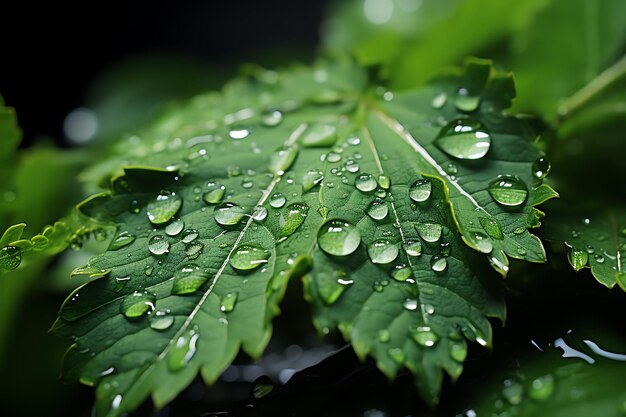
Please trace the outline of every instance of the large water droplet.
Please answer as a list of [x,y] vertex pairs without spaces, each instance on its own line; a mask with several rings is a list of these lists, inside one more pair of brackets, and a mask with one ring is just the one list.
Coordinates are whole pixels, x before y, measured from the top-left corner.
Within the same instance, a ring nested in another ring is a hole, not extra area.
[[491,237],[495,239],[502,240],[504,236],[502,230],[498,221],[494,218],[480,217],[479,221],[481,225],[487,234]]
[[470,112],[475,111],[478,107],[480,103],[480,97],[475,95],[471,94],[469,90],[465,88],[460,88],[457,92],[455,98],[454,103],[457,109],[466,112]]
[[22,252],[20,248],[13,246],[4,246],[0,251],[0,268],[6,270],[13,270],[17,268],[20,264],[22,260]]
[[450,123],[443,128],[435,142],[438,147],[449,155],[456,158],[463,159],[479,159],[486,155],[490,147],[491,141],[491,137],[480,123],[465,119],[459,119]]
[[109,246],[109,250],[115,251],[120,249],[125,246],[129,245],[135,241],[135,236],[131,235],[128,231],[122,231],[112,240]]
[[415,342],[421,346],[427,347],[431,347],[435,345],[440,338],[432,331],[430,327],[426,326],[420,326],[410,330],[410,334],[412,338]]
[[321,249],[328,254],[338,256],[345,256],[354,252],[360,244],[361,236],[356,226],[342,220],[335,219],[325,222],[318,232],[317,241]]
[[162,255],[169,252],[169,248],[170,244],[162,235],[156,235],[149,239],[148,250],[154,255]]
[[124,298],[120,306],[120,311],[128,318],[137,318],[142,316],[148,312],[154,310],[156,298],[155,295],[145,291],[135,291]]
[[271,207],[276,208],[280,208],[284,206],[287,200],[285,196],[282,193],[278,192],[273,194],[272,195],[269,200],[269,203]]
[[304,222],[308,214],[309,207],[306,203],[301,202],[288,205],[284,213],[279,217],[280,237],[286,237],[292,235]]
[[489,193],[496,202],[504,206],[513,207],[519,206],[525,202],[528,195],[528,190],[526,185],[522,180],[515,176],[511,175],[501,175],[489,185],[488,190]]
[[387,239],[380,239],[371,243],[368,247],[368,254],[372,262],[378,264],[386,264],[394,261],[397,257],[399,253],[398,246],[389,240]]
[[223,185],[217,184],[211,184],[208,191],[203,194],[203,200],[208,204],[215,204],[219,203],[222,199],[225,193],[226,189]]
[[376,180],[373,175],[367,173],[363,173],[356,177],[355,182],[355,187],[363,192],[368,192],[372,191],[376,189],[378,185]]
[[226,294],[221,298],[220,309],[223,313],[224,312],[228,313],[233,311],[235,307],[238,297],[238,293],[236,292],[230,292]]
[[175,273],[171,293],[180,295],[193,293],[199,289],[208,279],[209,275],[201,269],[198,265],[192,264],[185,265]]
[[155,225],[161,225],[168,222],[181,208],[183,202],[181,197],[175,192],[168,190],[162,190],[156,198],[147,204],[147,216],[151,223]]
[[407,239],[403,244],[405,252],[406,252],[408,256],[417,257],[415,256],[420,256],[422,251],[422,246],[421,241],[420,241],[416,239]]
[[550,163],[546,157],[541,157],[532,163],[532,171],[533,175],[536,179],[540,180],[546,177],[551,167]]
[[271,255],[269,251],[257,246],[249,244],[244,244],[237,247],[234,251],[229,260],[230,265],[235,269],[244,271],[247,270],[251,270],[257,268],[263,264],[267,263],[270,256]]
[[154,312],[149,318],[149,323],[151,328],[157,330],[163,331],[169,328],[173,325],[174,321],[174,316],[170,314],[170,309],[161,309]]
[[443,231],[442,226],[436,223],[415,223],[415,227],[418,233],[422,239],[426,242],[433,243],[439,241],[441,237]]
[[178,338],[175,345],[170,351],[168,355],[168,366],[169,370],[174,372],[183,369],[193,357],[197,350],[197,343],[200,335],[193,329]]
[[407,298],[403,303],[403,307],[407,310],[412,311],[417,309],[418,305],[418,301],[415,299]]
[[269,171],[274,174],[280,176],[284,174],[291,166],[295,160],[298,154],[298,149],[295,147],[291,147],[283,146],[276,150],[270,159],[269,166]]
[[183,229],[185,225],[184,221],[181,219],[176,219],[167,225],[165,229],[165,233],[169,236],[177,236]]
[[485,235],[479,232],[473,232],[473,238],[472,242],[476,249],[483,253],[488,254],[492,252],[493,248],[493,243],[491,239]]
[[436,272],[443,272],[447,267],[447,259],[446,257],[438,256],[436,255],[431,258],[431,269]]
[[429,179],[419,179],[410,187],[409,192],[409,196],[413,201],[417,202],[421,202],[425,201],[430,197],[432,189],[432,185]]
[[214,211],[214,217],[217,223],[223,226],[232,226],[237,224],[241,222],[247,214],[247,211],[242,207],[230,202],[226,202],[218,206]]
[[324,124],[318,124],[310,127],[301,138],[300,143],[305,147],[323,147],[332,146],[336,141],[337,135],[335,126]]
[[320,184],[324,180],[324,175],[322,171],[318,169],[310,169],[303,177],[302,182],[302,186],[303,192],[307,192],[315,187]]
[[381,220],[387,217],[389,210],[387,205],[384,200],[380,199],[381,198],[376,198],[370,205],[367,210],[367,214],[374,220]]

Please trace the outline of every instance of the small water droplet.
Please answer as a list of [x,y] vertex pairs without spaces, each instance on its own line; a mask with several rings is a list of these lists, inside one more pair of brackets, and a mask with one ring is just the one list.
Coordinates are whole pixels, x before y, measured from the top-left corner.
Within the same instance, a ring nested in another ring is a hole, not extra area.
[[389,189],[391,185],[391,181],[389,177],[385,174],[379,174],[378,177],[378,181],[377,179],[378,184],[382,189],[387,190]]
[[439,338],[428,326],[421,326],[414,328],[410,329],[410,334],[412,338],[418,345],[426,347],[432,347],[438,342]]
[[148,250],[154,255],[162,255],[168,253],[170,244],[162,235],[156,235],[149,239]]
[[135,291],[124,298],[120,306],[121,313],[128,318],[137,318],[142,316],[150,311],[154,310],[154,306],[156,299],[155,295],[145,291]]
[[416,299],[407,298],[403,303],[403,307],[407,310],[412,311],[417,309],[418,305],[418,303]]
[[464,112],[472,112],[476,110],[480,104],[480,97],[472,94],[470,92],[467,88],[460,88],[457,92],[454,103],[457,109]]
[[350,158],[345,162],[344,166],[346,170],[347,171],[351,173],[355,173],[359,171],[360,167],[358,163],[358,162],[351,158]]
[[596,254],[594,257],[595,261],[600,264],[604,263],[605,262],[605,258],[601,255],[600,254]]
[[465,343],[464,342],[460,342],[458,343],[452,343],[450,346],[450,355],[452,359],[460,363],[464,362],[467,356],[467,347]]
[[429,304],[424,304],[422,307],[423,311],[427,314],[431,315],[434,314],[435,311],[434,306],[433,306]]
[[237,224],[241,222],[247,214],[247,211],[242,207],[230,202],[225,202],[215,208],[214,213],[214,217],[217,223],[223,226],[232,226]]
[[282,176],[291,166],[295,160],[298,154],[298,149],[295,147],[290,147],[284,146],[277,149],[274,153],[270,159],[269,166],[269,171],[275,175]]
[[544,179],[550,171],[551,165],[546,157],[541,157],[532,163],[532,172],[534,177],[539,180]]
[[271,207],[276,208],[280,208],[284,206],[286,202],[286,198],[282,193],[278,192],[273,194],[272,195],[269,200],[269,203]]
[[176,372],[184,368],[194,356],[197,350],[197,346],[199,335],[196,330],[192,329],[178,338],[175,345],[170,351],[168,355],[168,367],[170,371]]
[[433,243],[439,241],[441,237],[443,231],[442,226],[436,223],[415,223],[415,227],[418,233],[422,239],[426,242]]
[[250,129],[246,128],[236,128],[231,130],[230,129],[229,134],[230,138],[237,140],[245,139],[245,138],[249,136],[251,132]]
[[435,141],[436,146],[449,155],[459,159],[479,159],[486,155],[490,147],[491,141],[491,137],[480,123],[465,119],[458,119],[450,123],[443,128]]
[[481,225],[487,234],[491,237],[495,239],[502,240],[504,237],[502,230],[498,221],[494,218],[480,217],[479,221]]
[[390,335],[391,337],[389,330],[385,329],[382,329],[378,331],[377,337],[378,341],[382,343],[387,343],[390,339]]
[[208,204],[215,204],[219,203],[222,199],[225,193],[226,189],[223,185],[217,184],[210,184],[208,191],[203,194],[203,200]]
[[322,225],[318,232],[317,239],[318,244],[322,250],[328,254],[336,256],[345,256],[354,252],[360,244],[361,236],[357,228],[352,224],[342,220],[334,219],[328,221]]
[[193,229],[188,229],[183,232],[183,233],[181,237],[181,242],[185,243],[187,244],[192,242],[199,237],[199,233],[197,230]]
[[228,313],[233,311],[235,307],[238,297],[238,293],[236,292],[229,292],[224,295],[221,299],[220,310],[223,312]]
[[99,227],[93,230],[94,238],[97,241],[103,241],[107,239],[107,233],[105,229]]
[[418,202],[424,202],[430,197],[432,189],[432,185],[429,179],[419,179],[413,183],[409,190],[409,196],[413,201]]
[[179,295],[194,293],[196,291],[209,279],[209,275],[205,272],[196,264],[186,264],[175,273],[171,293]]
[[13,246],[4,246],[0,251],[0,269],[9,270],[13,270],[17,268],[21,264],[22,258],[22,251],[20,248]]
[[181,208],[183,202],[181,197],[176,193],[170,190],[162,190],[156,198],[147,204],[147,214],[148,218],[153,225],[161,225],[168,222]]
[[322,182],[324,178],[324,175],[322,171],[318,169],[310,169],[303,177],[302,182],[302,186],[303,192],[307,192],[314,188]]
[[135,200],[132,200],[131,202],[129,211],[134,214],[138,214],[141,210],[141,207],[139,201]]
[[529,390],[529,397],[537,401],[547,401],[553,394],[555,390],[555,378],[550,374],[546,374],[535,379],[531,382]]
[[124,247],[129,245],[134,242],[136,238],[127,231],[122,231],[113,239],[108,249],[112,251],[118,250]]
[[399,253],[398,246],[389,240],[387,239],[378,239],[370,244],[368,247],[368,254],[372,262],[376,264],[386,264],[391,262],[395,260]]
[[287,206],[285,213],[282,213],[279,219],[280,235],[282,237],[286,237],[292,235],[304,222],[308,214],[309,206],[303,202],[293,203]]
[[595,250],[592,245],[586,245],[586,247],[585,248],[588,254],[592,254],[596,251]]
[[201,242],[196,242],[189,245],[185,248],[185,252],[187,256],[188,259],[191,260],[198,258],[201,254],[203,250],[204,246]]
[[404,362],[405,358],[404,351],[400,348],[395,347],[393,348],[389,348],[387,351],[388,356],[395,362],[400,364]]
[[446,257],[434,256],[431,259],[431,269],[436,272],[443,272],[447,267],[447,261]]
[[281,112],[277,110],[270,110],[272,111],[267,111],[263,113],[262,118],[262,124],[267,127],[273,127],[277,126],[282,122],[283,116]]
[[481,252],[487,254],[491,253],[493,249],[493,243],[491,239],[485,235],[479,232],[474,232],[472,242],[476,249]]
[[413,257],[421,255],[422,249],[422,245],[420,241],[416,239],[409,239],[404,242],[404,249],[406,252],[408,256],[413,256]]
[[252,214],[253,220],[259,223],[263,222],[267,217],[268,215],[268,211],[265,207],[261,206],[257,206]]
[[454,163],[450,162],[445,166],[445,168],[444,169],[447,174],[450,175],[452,180],[456,179],[455,178],[454,176],[458,173],[458,169],[456,165]]
[[528,190],[526,185],[522,180],[515,176],[511,175],[501,175],[489,185],[488,190],[489,193],[496,202],[504,206],[511,207],[517,207],[521,205],[526,201],[528,194]]
[[317,124],[308,128],[304,135],[302,137],[300,141],[303,147],[328,147],[334,145],[337,139],[336,126],[325,124]]
[[174,321],[174,316],[170,314],[170,309],[161,309],[156,311],[150,316],[148,320],[151,328],[157,330],[161,331],[165,330],[169,328],[173,325]]
[[229,264],[234,268],[241,271],[251,270],[257,268],[263,264],[267,263],[270,256],[271,255],[269,251],[257,246],[250,244],[244,244],[237,247],[233,252],[229,260]]
[[183,229],[185,225],[184,221],[181,219],[178,219],[174,220],[165,227],[165,233],[169,236],[177,236]]
[[370,205],[367,210],[367,214],[374,220],[381,220],[386,218],[389,212],[388,207],[384,200],[380,199],[381,198],[376,198]]
[[373,175],[367,173],[363,173],[356,177],[355,182],[355,187],[359,190],[363,192],[368,192],[372,191],[376,189],[378,185],[376,180]]
[[431,102],[431,104],[433,108],[438,109],[442,108],[445,104],[447,100],[447,94],[444,92],[440,92],[434,96]]

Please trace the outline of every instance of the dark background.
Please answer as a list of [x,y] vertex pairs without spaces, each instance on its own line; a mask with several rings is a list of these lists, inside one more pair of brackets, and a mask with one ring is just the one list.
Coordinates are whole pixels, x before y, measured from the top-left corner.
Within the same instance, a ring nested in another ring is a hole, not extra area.
[[[315,55],[319,26],[328,1],[289,1],[285,0],[241,1],[195,1],[173,2],[140,0],[125,2],[88,2],[77,5],[60,2],[37,2],[9,1],[2,5],[0,13],[0,29],[2,36],[0,43],[0,92],[8,105],[16,109],[27,145],[40,135],[49,135],[62,144],[62,124],[65,116],[73,109],[86,105],[92,83],[119,62],[148,54],[167,54],[195,61],[201,66],[213,68],[206,85],[218,87],[223,81],[236,75],[236,69],[242,62],[254,62],[272,66],[286,64],[295,59],[308,62]],[[156,89],[167,87],[155,84]],[[194,92],[186,89],[184,95]]]

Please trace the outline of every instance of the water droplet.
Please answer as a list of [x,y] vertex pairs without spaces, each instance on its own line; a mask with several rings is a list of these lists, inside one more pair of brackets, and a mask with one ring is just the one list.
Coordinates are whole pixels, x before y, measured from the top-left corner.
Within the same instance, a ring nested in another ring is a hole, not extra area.
[[360,167],[358,163],[358,162],[351,158],[350,158],[345,162],[344,166],[347,171],[351,173],[355,173],[359,171]]
[[376,198],[370,205],[367,210],[367,214],[374,220],[381,220],[387,217],[389,210],[387,205],[384,200],[380,199],[381,198]]
[[165,233],[169,236],[177,236],[183,229],[185,225],[184,221],[181,219],[177,219],[169,223],[165,228]]
[[438,342],[439,338],[428,326],[420,326],[410,330],[410,334],[412,338],[418,345],[426,347],[432,347]]
[[424,202],[430,197],[432,189],[432,185],[429,179],[419,179],[413,183],[409,190],[409,196],[413,201],[418,202]]
[[257,206],[254,211],[252,215],[254,221],[261,223],[262,222],[266,219],[268,214],[268,210],[265,207],[261,206]]
[[536,179],[540,180],[545,178],[549,172],[551,165],[549,161],[545,157],[541,157],[532,163],[532,171],[533,175]]
[[229,264],[234,268],[242,271],[251,270],[257,268],[263,264],[267,263],[270,256],[271,255],[269,251],[257,246],[249,244],[244,244],[237,247],[234,251],[229,260]]
[[141,210],[141,208],[140,203],[136,200],[132,200],[131,203],[129,211],[134,214],[138,214]]
[[601,255],[600,254],[596,254],[594,257],[595,261],[600,264],[604,263],[605,262],[605,258]]
[[387,343],[390,339],[390,332],[386,329],[382,329],[378,331],[377,340],[382,343]]
[[585,248],[588,254],[592,254],[596,251],[595,250],[592,245],[586,245],[586,247]]
[[149,239],[148,250],[154,255],[162,255],[168,253],[170,244],[162,235],[156,235]]
[[249,136],[251,132],[250,129],[244,128],[236,128],[229,131],[229,135],[232,139],[239,140],[243,139]]
[[494,218],[480,217],[479,221],[481,225],[487,234],[491,237],[495,239],[502,240],[504,236],[502,230],[498,221]]
[[403,307],[407,310],[412,311],[417,309],[418,304],[417,300],[409,298],[407,298],[403,303]]
[[581,269],[587,265],[588,261],[588,253],[585,251],[577,249],[572,249],[567,255],[569,261],[573,268],[577,271]]
[[94,239],[97,241],[102,241],[106,240],[107,236],[107,233],[105,229],[100,227],[93,230],[94,235]]
[[326,124],[317,124],[308,128],[306,132],[301,138],[300,143],[305,147],[325,147],[334,145],[336,141],[337,135],[335,126]]
[[399,253],[398,246],[387,239],[380,239],[371,243],[368,247],[368,254],[372,262],[378,264],[386,264],[391,262],[396,259]]
[[188,229],[183,232],[183,233],[181,237],[182,242],[187,244],[192,242],[199,237],[199,233],[197,230],[193,229]]
[[153,267],[150,265],[146,265],[145,269],[144,271],[146,276],[151,276],[153,272]]
[[418,233],[422,239],[426,242],[433,243],[439,241],[441,237],[443,230],[441,225],[434,223],[415,223],[415,227]]
[[236,292],[230,292],[226,294],[221,298],[220,310],[223,312],[228,313],[233,311],[235,307],[238,297],[238,293]]
[[218,206],[214,211],[214,217],[217,223],[223,226],[231,226],[235,225],[239,223],[243,220],[247,213],[247,211],[242,207],[230,202],[226,202]]
[[511,175],[501,175],[489,185],[488,190],[489,193],[496,202],[504,206],[513,207],[519,206],[525,202],[528,195],[528,190],[526,185],[522,180],[515,176]]
[[404,282],[411,278],[412,276],[412,271],[410,267],[409,267],[405,264],[399,264],[394,266],[394,267],[390,273],[391,277],[400,282]]
[[13,270],[17,268],[20,264],[22,260],[22,252],[20,248],[13,246],[4,246],[0,251],[0,268],[6,270]]
[[[349,278],[345,271],[341,270],[335,270],[331,279],[320,279],[316,282],[319,293],[326,304],[330,305],[336,302],[339,298],[354,282],[353,280]],[[326,274],[325,274],[320,277],[326,277]]]
[[444,242],[440,243],[440,255],[446,257],[450,256],[451,250],[451,246],[449,242]]
[[441,92],[434,96],[434,97],[431,102],[432,107],[436,109],[438,109],[442,108],[445,104],[447,100],[447,95],[445,92]]
[[155,295],[145,291],[135,291],[124,298],[120,306],[120,311],[128,318],[137,318],[142,316],[150,311],[154,310],[154,306],[156,299]]
[[147,204],[147,216],[151,223],[155,225],[161,225],[168,222],[181,208],[183,202],[181,197],[173,191],[167,190],[162,190],[156,198]]
[[465,343],[463,342],[459,342],[461,343],[452,343],[450,346],[450,355],[452,359],[458,362],[463,363],[467,356],[467,347]]
[[169,370],[174,372],[182,369],[186,366],[196,353],[199,334],[193,329],[178,338],[175,345],[170,351],[168,355],[168,366]]
[[157,330],[163,331],[169,328],[173,325],[174,321],[174,316],[170,314],[170,309],[162,309],[156,311],[150,316],[148,320],[151,328]]
[[324,175],[322,171],[318,169],[310,169],[303,177],[302,182],[302,186],[303,192],[307,192],[315,187],[320,184],[324,180]]
[[395,362],[400,364],[404,362],[405,358],[404,351],[400,348],[395,347],[393,348],[389,348],[387,351],[388,356]]
[[416,239],[409,239],[404,242],[404,249],[406,252],[408,256],[413,256],[413,257],[421,255],[422,249],[422,245],[420,241]]
[[480,97],[474,95],[470,93],[468,89],[464,88],[460,88],[457,92],[455,99],[455,105],[458,110],[466,112],[470,112],[475,111],[478,107],[480,103]]
[[252,180],[245,178],[244,178],[241,183],[242,188],[247,189],[249,189],[253,187],[254,183]]
[[308,214],[309,207],[306,203],[301,202],[288,205],[284,213],[279,217],[280,237],[286,237],[292,235],[304,222]]
[[204,246],[201,242],[197,242],[192,244],[191,244],[186,247],[185,252],[187,256],[188,259],[191,260],[198,258],[202,252]]
[[295,160],[298,154],[298,149],[295,147],[288,147],[284,146],[277,149],[274,153],[270,159],[269,166],[269,171],[275,175],[282,176],[291,166]]
[[285,196],[282,193],[279,192],[275,193],[270,197],[269,202],[270,206],[274,208],[280,208],[284,206],[286,202],[287,201]]
[[486,155],[490,147],[491,141],[491,137],[480,123],[465,119],[459,119],[450,123],[443,128],[435,142],[438,147],[450,156],[460,159],[479,159]]
[[473,232],[473,238],[472,242],[476,249],[481,252],[487,254],[491,253],[493,249],[493,243],[491,239],[485,235],[479,232]]
[[281,112],[277,110],[271,110],[273,111],[268,111],[263,113],[262,118],[262,124],[267,127],[273,127],[277,126],[282,122],[283,116]]
[[376,189],[378,185],[374,176],[368,173],[363,173],[356,177],[355,182],[355,187],[363,192],[368,192],[372,191]]
[[322,250],[328,254],[336,256],[345,256],[354,252],[360,244],[361,236],[357,228],[353,225],[341,220],[335,219],[328,221],[322,225],[318,232],[317,239],[318,244]]
[[434,256],[431,259],[431,269],[436,272],[442,272],[446,269],[447,265],[447,261],[446,257]]
[[447,174],[450,175],[452,180],[456,179],[455,178],[454,176],[458,173],[458,169],[456,165],[454,163],[450,162],[449,162],[444,169]]
[[134,242],[136,237],[132,235],[127,231],[122,231],[113,239],[108,249],[112,251],[118,250]]
[[186,264],[174,274],[174,279],[171,293],[179,295],[193,293],[199,289],[208,279],[209,275],[205,272],[196,264]]
[[522,402],[524,393],[524,387],[518,382],[507,378],[504,382],[504,387],[502,393],[505,399],[512,405],[518,405]]
[[389,189],[391,185],[391,181],[390,179],[387,175],[383,174],[379,174],[378,176],[378,180],[377,181],[379,186],[383,189],[387,190]]
[[203,194],[203,200],[208,204],[215,204],[219,203],[222,199],[225,193],[226,189],[223,185],[217,184],[211,184],[208,191]]
[[551,397],[555,390],[555,381],[554,377],[550,374],[546,374],[535,379],[531,382],[529,392],[529,397],[537,401],[547,401]]

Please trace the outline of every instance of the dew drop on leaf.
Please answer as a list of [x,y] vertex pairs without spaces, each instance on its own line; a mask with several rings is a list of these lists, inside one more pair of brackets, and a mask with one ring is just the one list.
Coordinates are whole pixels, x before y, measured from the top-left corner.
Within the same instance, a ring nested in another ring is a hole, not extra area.
[[390,339],[390,335],[391,337],[389,330],[385,329],[380,329],[377,336],[378,341],[382,343],[387,343]]
[[511,175],[501,175],[495,180],[491,182],[488,188],[488,192],[496,202],[504,206],[511,207],[517,207],[524,203],[528,195],[528,190],[526,185],[522,180],[515,176]]
[[279,192],[278,192],[276,193],[275,193],[270,197],[269,202],[270,206],[274,208],[280,208],[284,206],[287,200],[283,194]]
[[295,160],[298,154],[298,149],[295,147],[291,147],[283,146],[275,151],[270,159],[269,166],[269,171],[275,175],[282,176],[289,168]]
[[197,346],[199,335],[193,328],[177,339],[175,344],[170,351],[168,355],[168,361],[167,361],[169,370],[175,372],[184,368],[194,356],[197,350]]
[[360,244],[361,238],[360,233],[356,227],[350,223],[342,220],[334,219],[328,221],[322,225],[318,232],[317,241],[321,249],[328,254],[336,256],[345,256],[354,252]]
[[441,237],[443,230],[441,225],[436,223],[415,223],[415,227],[418,233],[422,239],[426,242],[433,243],[439,241]]
[[203,199],[205,203],[210,204],[215,204],[219,203],[222,199],[224,195],[226,190],[224,186],[219,184],[211,184],[208,191],[203,194]]
[[422,251],[422,245],[420,241],[416,239],[407,239],[404,243],[403,245],[404,249],[408,256],[417,257],[415,256],[420,256]]
[[318,169],[312,169],[306,172],[302,179],[302,188],[304,193],[309,191],[321,183],[324,178],[324,175],[322,171]]
[[94,239],[97,241],[102,241],[106,240],[107,237],[107,233],[105,229],[101,228],[97,228],[93,231],[94,237]]
[[551,167],[550,163],[546,157],[541,157],[533,162],[532,167],[532,173],[535,178],[539,180],[544,179],[548,174]]
[[410,267],[409,267],[405,264],[399,264],[394,266],[390,273],[391,277],[397,281],[402,282],[404,282],[408,280],[412,275],[412,271]]
[[181,219],[176,219],[169,223],[165,228],[165,233],[169,236],[176,236],[181,233],[185,225],[184,221]]
[[465,119],[458,119],[450,123],[443,128],[434,143],[444,152],[453,157],[460,159],[479,159],[486,155],[491,145],[491,137],[480,123]]
[[386,264],[394,261],[397,257],[399,253],[398,246],[389,240],[387,239],[380,239],[371,243],[368,247],[368,254],[372,262],[378,264]]
[[231,139],[239,140],[244,139],[249,136],[251,132],[250,129],[241,127],[237,127],[237,128],[232,129],[229,131],[229,135]]
[[403,303],[403,307],[407,310],[412,311],[417,309],[418,304],[417,300],[409,298],[407,298]]
[[378,184],[382,189],[387,190],[389,189],[391,185],[391,181],[389,177],[385,174],[379,174],[378,177],[378,181],[377,179]]
[[334,145],[336,141],[337,135],[335,126],[326,124],[317,124],[308,128],[302,137],[300,141],[303,147],[326,147]]
[[474,232],[472,242],[476,249],[482,253],[488,254],[492,252],[493,248],[493,243],[491,239],[487,236],[479,232]]
[[179,295],[194,293],[209,279],[209,275],[205,272],[196,264],[186,264],[175,273],[171,293]]
[[418,202],[424,202],[430,197],[432,189],[432,185],[430,180],[424,179],[419,179],[412,184],[409,190],[409,196],[413,201]]
[[277,126],[282,122],[283,116],[281,112],[277,110],[271,110],[263,113],[262,116],[261,121],[262,119],[262,124],[267,127],[273,127]]
[[447,100],[447,95],[445,92],[441,92],[436,95],[432,98],[431,104],[433,108],[438,109],[442,108],[445,104]]
[[197,239],[199,237],[199,233],[197,230],[193,229],[188,229],[183,232],[183,233],[181,237],[181,242],[186,243],[190,243]]
[[203,244],[199,242],[196,242],[189,245],[185,248],[185,255],[186,253],[188,259],[191,260],[198,258],[201,254],[204,248]]
[[246,210],[242,207],[230,202],[226,202],[218,206],[214,211],[214,217],[217,223],[223,226],[232,226],[240,223],[247,214]]
[[378,185],[376,180],[373,175],[367,173],[363,173],[356,177],[355,182],[355,187],[359,190],[363,192],[368,192],[372,191],[376,189]]
[[475,111],[478,107],[480,103],[480,97],[472,94],[465,88],[460,88],[457,92],[455,98],[454,103],[457,109],[466,112],[470,112]]
[[183,201],[181,197],[176,193],[170,190],[162,190],[155,199],[148,203],[147,208],[147,214],[148,218],[153,225],[161,225],[166,223],[181,209]]
[[504,237],[502,230],[498,221],[494,218],[480,217],[479,221],[481,225],[487,234],[491,237],[495,239],[502,240]]
[[368,216],[375,220],[382,220],[386,218],[389,212],[388,207],[384,200],[380,199],[381,198],[376,198],[369,206],[367,210]]
[[154,310],[156,298],[154,294],[152,294],[147,291],[135,291],[124,298],[120,306],[121,313],[128,318],[137,318],[142,316],[150,311]]
[[426,347],[432,347],[438,342],[439,338],[428,326],[419,326],[419,327],[411,329],[410,332],[411,337],[418,345]]
[[168,253],[170,244],[162,235],[156,235],[149,239],[148,248],[151,254],[156,255],[162,255]]
[[282,237],[286,237],[292,235],[304,222],[308,214],[309,206],[303,202],[293,203],[287,206],[284,213],[282,213],[279,219],[280,235]]
[[243,271],[250,270],[257,268],[263,264],[267,263],[270,256],[271,255],[269,251],[255,245],[248,244],[244,244],[237,247],[234,251],[229,260],[230,265],[235,269]]
[[220,306],[220,310],[223,312],[228,313],[233,311],[235,307],[238,297],[238,293],[236,292],[229,292],[224,295],[221,299]]
[[347,171],[351,173],[355,173],[359,171],[360,167],[358,163],[354,159],[350,158],[348,159],[347,159],[344,165],[344,166],[346,170]]
[[467,346],[463,343],[452,343],[450,346],[450,355],[452,359],[460,363],[464,362],[465,359],[467,355]]
[[22,251],[18,247],[12,246],[4,246],[0,251],[0,269],[9,270],[13,270],[17,268],[20,264],[22,260]]
[[261,223],[266,219],[268,215],[268,211],[265,207],[261,206],[257,206],[254,211],[252,215],[253,218],[255,222]]
[[553,394],[555,390],[555,378],[551,374],[547,374],[537,378],[532,381],[530,385],[528,394],[531,399],[538,401],[547,401]]
[[173,325],[175,319],[171,314],[169,309],[159,309],[152,313],[148,320],[151,328],[155,330],[163,331],[169,328]]

